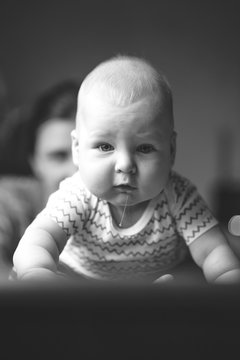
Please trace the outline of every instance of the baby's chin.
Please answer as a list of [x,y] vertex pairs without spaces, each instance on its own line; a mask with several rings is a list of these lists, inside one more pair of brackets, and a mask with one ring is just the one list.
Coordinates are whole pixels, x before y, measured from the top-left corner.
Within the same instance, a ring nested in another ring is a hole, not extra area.
[[158,195],[161,190],[149,193],[150,192],[140,192],[139,189],[136,191],[128,191],[124,192],[118,191],[112,191],[112,189],[105,189],[101,191],[98,191],[102,189],[96,188],[90,188],[92,189],[88,189],[93,195],[102,200],[104,200],[114,206],[133,206],[144,202],[149,201]]
[[130,195],[132,194],[123,193],[122,194],[117,197],[118,198],[105,199],[108,203],[115,207],[134,206],[150,201],[152,199],[146,198],[141,198],[133,196]]
[[96,197],[102,200],[104,200],[110,204],[114,206],[125,206],[127,202],[127,205],[131,205],[137,203],[138,201],[136,202],[129,194],[125,193],[118,194],[114,196],[108,194],[96,192],[94,193],[92,192]]

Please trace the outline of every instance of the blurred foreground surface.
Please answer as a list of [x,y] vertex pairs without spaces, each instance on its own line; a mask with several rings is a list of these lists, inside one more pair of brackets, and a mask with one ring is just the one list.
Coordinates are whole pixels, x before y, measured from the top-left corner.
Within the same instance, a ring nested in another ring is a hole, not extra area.
[[88,284],[79,286],[73,283],[61,284],[39,284],[7,283],[0,288],[0,300],[1,338],[0,358],[5,360],[20,357],[26,359],[162,359],[231,359],[239,357],[240,341],[240,286],[234,285],[210,285],[202,283],[189,284],[180,281],[157,285],[138,286],[133,284],[103,285]]

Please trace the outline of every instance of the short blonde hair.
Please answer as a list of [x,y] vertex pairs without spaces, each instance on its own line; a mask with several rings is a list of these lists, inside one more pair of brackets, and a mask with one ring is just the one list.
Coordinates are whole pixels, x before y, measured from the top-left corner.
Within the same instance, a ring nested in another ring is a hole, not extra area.
[[88,74],[84,80],[80,89],[78,98],[79,108],[84,105],[84,98],[90,94],[93,90],[100,94],[110,103],[116,106],[124,107],[134,103],[148,96],[156,98],[156,102],[158,107],[170,115],[170,120],[173,125],[173,116],[172,93],[170,86],[166,78],[162,73],[157,71],[149,62],[144,59],[131,56],[119,55],[101,63]]

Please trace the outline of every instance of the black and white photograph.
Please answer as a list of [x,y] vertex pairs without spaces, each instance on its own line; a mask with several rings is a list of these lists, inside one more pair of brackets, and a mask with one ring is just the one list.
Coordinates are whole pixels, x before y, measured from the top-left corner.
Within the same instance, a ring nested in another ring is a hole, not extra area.
[[12,360],[16,357],[27,359],[147,359],[233,359],[239,352],[240,294],[240,34],[239,2],[235,0],[181,0],[2,0],[0,6],[0,299],[1,339],[0,358]]

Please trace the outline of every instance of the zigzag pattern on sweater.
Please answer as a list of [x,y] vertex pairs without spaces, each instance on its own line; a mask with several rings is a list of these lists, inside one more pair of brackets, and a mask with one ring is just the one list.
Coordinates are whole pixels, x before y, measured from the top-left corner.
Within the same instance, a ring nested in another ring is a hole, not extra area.
[[[133,234],[129,240],[129,237],[123,236],[117,233],[114,233],[106,227],[106,225],[97,224],[97,220],[90,219],[84,226],[83,230],[89,235],[89,242],[93,239],[96,240],[93,242],[98,242],[111,245],[113,244],[113,239],[121,242],[120,246],[128,245],[132,245],[139,241]],[[170,222],[170,214],[166,213],[165,215],[161,215],[157,216],[154,214],[153,218],[150,220],[149,225],[145,228],[138,234],[138,238],[145,237],[144,243],[146,243],[146,239],[151,237],[151,235],[166,234],[171,231],[173,226]],[[152,228],[152,224],[157,220],[161,226],[156,229]],[[103,231],[100,235],[98,231],[100,229]],[[114,242],[114,246],[119,244],[116,242]],[[104,238],[108,239],[107,242]],[[150,239],[154,242],[153,238]],[[165,220],[169,220],[166,223]],[[92,226],[87,226],[90,224]]]
[[[161,256],[155,255],[155,257],[148,257],[145,259],[137,259],[139,258],[132,259],[128,259],[130,260],[124,262],[120,261],[112,260],[100,261],[96,261],[90,258],[87,260],[91,266],[95,264],[95,267],[107,270],[111,270],[115,269],[123,271],[131,269],[144,268],[147,264],[147,268],[152,269],[156,267],[156,264],[158,268],[160,264],[164,266],[172,262],[172,257],[169,257],[170,251],[168,255],[168,256],[163,257]],[[175,253],[173,249],[171,251],[173,255],[173,257]]]
[[[87,209],[88,207],[89,202],[90,198],[90,195],[85,192],[84,189],[79,188],[76,186],[72,187],[74,188],[66,188],[64,192],[61,196],[57,195],[58,196],[57,198],[60,203],[62,202],[60,201],[68,201],[72,203],[79,204],[83,204]],[[55,196],[55,194],[52,195]]]
[[186,244],[210,227],[212,223],[211,215],[206,206],[190,182],[176,174],[173,174],[169,185],[166,190],[160,194],[153,204],[154,208],[149,207],[149,212],[145,214],[137,226],[129,231],[119,231],[113,226],[109,207],[105,200],[98,199],[83,189],[79,190],[77,186],[70,191],[64,191],[60,196],[60,206],[57,210],[53,203],[56,219],[65,230],[69,227],[72,234],[63,252],[63,258],[66,253],[65,263],[80,273],[86,271],[88,275],[94,274],[101,277],[117,277],[121,274],[131,275],[161,271],[174,265],[183,258],[187,250]]
[[188,218],[189,214],[191,214],[193,210],[194,212],[199,210],[198,206],[200,205],[200,209],[203,210],[205,210],[206,207],[204,206],[203,208],[202,200],[199,195],[194,200],[190,202],[189,206],[185,207],[179,215],[176,215],[175,220],[176,218],[176,222],[181,222],[183,218]]
[[146,248],[146,241],[142,240],[138,240],[126,242],[123,244],[121,243],[115,244],[99,242],[89,241],[89,237],[87,235],[83,234],[80,239],[76,239],[76,246],[80,246],[80,247],[84,246],[86,251],[90,252],[92,255],[96,255],[102,257],[108,258],[113,254],[117,255],[120,257],[121,255],[129,257],[140,256],[146,256],[148,253],[153,255],[157,252],[161,252],[162,254],[166,254],[169,248],[173,246],[174,237],[164,239],[162,242],[157,242],[150,244]]
[[96,209],[92,210],[88,220],[89,222],[90,220],[90,224],[94,224],[95,218],[96,220],[97,222],[100,219],[104,219],[104,223],[105,222],[110,218],[110,214],[105,213],[99,206],[99,202],[98,204],[97,202]]
[[67,235],[68,236],[70,236],[71,235],[68,228],[66,227],[65,226],[64,222],[60,220],[59,220],[57,216],[52,214],[50,217],[54,220],[55,220],[56,223],[64,230]]
[[[106,242],[103,238],[104,234],[101,235],[95,234],[89,229],[87,227],[83,229],[83,234],[76,238],[76,241],[80,243],[84,236],[86,240],[85,241],[89,244],[93,244],[94,247],[98,245],[103,248],[105,247],[110,249],[112,246],[122,248],[126,246],[136,246],[136,245],[140,246],[148,244],[149,245],[159,243],[160,237],[157,235],[161,235],[165,234],[165,229],[168,230],[172,228],[172,226],[170,223],[169,227],[161,229],[159,228],[155,229],[148,229],[150,230],[145,229],[138,234],[134,236],[135,235],[129,236],[121,236],[114,234],[110,231],[107,231],[108,239]],[[164,241],[169,241],[167,240],[172,239],[172,235],[164,237]],[[154,235],[154,237],[151,236]],[[114,240],[116,241],[111,241]]]
[[192,229],[192,233],[191,235],[189,234],[186,239],[186,243],[189,244],[191,240],[192,239],[196,237],[196,234],[200,233],[201,229],[207,228],[206,227],[206,225],[211,223],[212,221],[212,216],[207,217],[204,221],[203,219],[202,224],[195,225],[197,226],[196,229]]
[[[121,256],[122,254],[125,259],[127,255],[127,258],[130,260],[136,259],[135,260],[141,261],[141,259],[145,262],[147,258],[151,258],[152,263],[153,262],[155,261],[154,257],[158,255],[158,259],[167,258],[169,258],[169,254],[173,251],[172,247],[170,250],[166,251],[162,251],[164,247],[155,248],[152,252],[150,249],[143,249],[143,251],[142,252],[138,251],[132,251],[128,249],[124,249],[126,250],[119,253],[114,249],[113,249],[107,253],[101,254],[101,252],[98,252],[97,246],[94,250],[94,248],[90,249],[88,248],[86,252],[85,250],[85,256],[86,254],[90,255],[91,253],[91,259],[97,261],[103,262],[112,260],[116,259],[121,260]],[[109,255],[116,254],[118,256],[114,257]],[[125,265],[126,267],[126,262]]]
[[189,185],[189,181],[185,178],[183,177],[179,177],[179,175],[173,171],[171,174],[171,180],[175,195],[176,195],[176,202],[178,202],[182,196],[186,191]]
[[63,201],[67,204],[68,203],[70,208],[75,210],[78,216],[77,218],[72,216],[72,214],[68,212],[68,208],[61,208],[57,206],[56,205],[55,211],[50,214],[50,217],[52,217],[66,233],[69,237],[72,234],[77,233],[79,229],[79,227],[78,223],[79,219],[83,222],[83,214],[77,211],[76,207],[71,205],[72,204],[68,201]]
[[[85,236],[88,240],[89,246],[91,243],[95,246],[103,243],[110,248],[113,246],[122,248],[125,246],[133,246],[137,245],[139,246],[159,242],[159,236],[163,235],[167,238],[171,237],[173,233],[171,219],[169,212],[161,213],[157,210],[163,206],[167,204],[165,199],[158,205],[154,214],[149,223],[140,233],[135,236],[133,235],[130,237],[123,236],[117,232],[113,233],[112,231],[103,219],[98,217],[103,215],[105,220],[108,220],[110,218],[104,212],[100,212],[97,208],[96,214],[100,216],[91,217],[84,225],[83,230],[86,234]],[[156,220],[160,226],[154,229],[153,224]]]
[[206,211],[202,208],[201,208],[193,215],[189,215],[182,223],[181,221],[181,226],[179,228],[182,230],[180,231],[185,231],[189,229],[189,227],[191,227],[195,221],[198,223],[200,216],[204,214],[205,212]]
[[171,266],[173,262],[177,262],[179,259],[179,254],[173,248],[170,253],[164,258],[159,256],[151,257],[144,259],[133,259],[124,263],[120,261],[113,261],[97,262],[89,258],[88,258],[86,263],[84,265],[88,271],[98,275],[101,274],[102,277],[111,278],[116,278],[121,277],[125,274],[132,277],[134,276],[138,277],[156,273],[157,271],[161,271],[165,270]]

